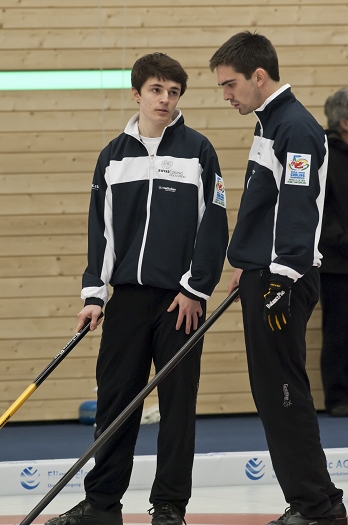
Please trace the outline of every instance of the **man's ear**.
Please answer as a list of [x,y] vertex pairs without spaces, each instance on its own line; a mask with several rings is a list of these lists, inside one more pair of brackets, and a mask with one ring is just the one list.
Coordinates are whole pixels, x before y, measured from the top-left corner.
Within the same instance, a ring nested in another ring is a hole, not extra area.
[[348,132],[348,119],[341,119],[339,123],[342,130],[346,132]]
[[257,84],[258,87],[263,87],[266,82],[268,78],[268,75],[264,68],[257,68],[254,73],[253,75]]
[[139,105],[140,102],[140,95],[138,91],[133,87],[132,88],[132,94],[134,98]]

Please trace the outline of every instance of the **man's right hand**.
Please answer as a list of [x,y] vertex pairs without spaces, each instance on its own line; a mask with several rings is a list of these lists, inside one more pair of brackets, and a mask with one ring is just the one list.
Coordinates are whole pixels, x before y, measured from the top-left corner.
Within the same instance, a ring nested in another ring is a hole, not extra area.
[[79,321],[77,327],[77,332],[82,328],[91,320],[90,329],[91,331],[95,330],[102,321],[102,319],[98,319],[102,310],[101,306],[95,305],[87,305],[80,311],[77,317]]
[[[239,286],[239,282],[241,274],[242,274],[243,271],[244,270],[236,268],[234,272],[228,286],[228,294],[230,295],[234,289],[235,289]],[[240,300],[238,296],[234,301],[234,302],[238,302]]]

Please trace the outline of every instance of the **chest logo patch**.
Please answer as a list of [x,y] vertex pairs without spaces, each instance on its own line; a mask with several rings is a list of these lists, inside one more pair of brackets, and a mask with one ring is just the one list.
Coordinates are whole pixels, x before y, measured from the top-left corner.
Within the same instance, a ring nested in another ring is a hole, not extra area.
[[285,179],[285,184],[303,186],[309,186],[311,159],[311,154],[300,154],[287,152],[287,157]]
[[173,162],[168,160],[163,160],[161,164],[161,168],[164,170],[168,170],[173,166]]

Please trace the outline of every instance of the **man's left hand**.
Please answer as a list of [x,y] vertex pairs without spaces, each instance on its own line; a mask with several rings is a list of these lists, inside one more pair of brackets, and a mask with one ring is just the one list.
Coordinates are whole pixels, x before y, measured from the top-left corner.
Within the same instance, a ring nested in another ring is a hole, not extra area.
[[200,317],[204,314],[199,300],[193,300],[181,293],[179,293],[175,298],[167,310],[169,312],[173,311],[178,305],[179,310],[178,315],[176,326],[176,330],[179,330],[186,316],[185,333],[189,334],[191,330],[191,326],[195,331],[198,327],[199,316]]

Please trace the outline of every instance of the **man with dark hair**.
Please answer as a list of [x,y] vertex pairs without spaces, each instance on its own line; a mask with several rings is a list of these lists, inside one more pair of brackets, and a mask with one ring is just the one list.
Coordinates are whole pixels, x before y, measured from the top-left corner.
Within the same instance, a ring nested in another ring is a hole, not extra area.
[[246,170],[245,184],[236,225],[227,252],[228,261],[235,269],[229,288],[230,292],[239,286],[251,387],[256,406],[263,423],[274,469],[286,500],[291,505],[278,520],[273,521],[268,525],[347,525],[346,510],[342,502],[343,493],[331,482],[320,440],[317,417],[305,368],[306,356],[305,338],[307,322],[319,298],[319,269],[321,256],[317,248],[321,226],[327,166],[327,143],[324,131],[306,109],[295,99],[289,85],[280,85],[277,55],[273,46],[266,37],[246,31],[233,36],[212,56],[210,63],[211,71],[216,70],[218,85],[222,87],[224,99],[243,115],[253,112],[258,120]]
[[187,86],[188,75],[179,62],[162,53],[152,53],[144,56],[137,60],[133,66],[131,73],[131,83],[133,88],[140,93],[142,87],[149,78],[156,78],[159,80],[165,80],[169,79],[179,84],[180,84],[180,97],[185,93]]
[[[181,112],[175,107],[186,88],[187,74],[178,62],[161,53],[153,53],[137,60],[132,71],[132,92],[140,110],[128,123],[124,132],[111,142],[99,155],[92,186],[88,231],[88,265],[83,277],[82,297],[85,305],[79,314],[78,330],[90,319],[92,331],[97,327],[102,307],[106,304],[102,336],[96,371],[98,390],[95,437],[99,436],[147,384],[152,360],[157,372],[175,355],[205,318],[205,304],[220,279],[228,240],[228,231],[224,188],[217,157],[211,143],[202,135],[186,126]],[[158,386],[159,407],[161,418],[158,439],[157,470],[150,497],[153,525],[181,525],[191,493],[195,432],[195,416],[202,346],[201,340]],[[128,487],[132,470],[134,451],[142,413],[142,405],[129,417],[125,423],[97,452],[94,467],[85,478],[86,499],[61,516],[48,521],[48,525],[81,525],[122,524],[121,500]],[[109,283],[113,288],[112,296],[107,303]]]

